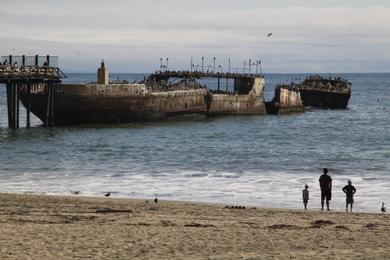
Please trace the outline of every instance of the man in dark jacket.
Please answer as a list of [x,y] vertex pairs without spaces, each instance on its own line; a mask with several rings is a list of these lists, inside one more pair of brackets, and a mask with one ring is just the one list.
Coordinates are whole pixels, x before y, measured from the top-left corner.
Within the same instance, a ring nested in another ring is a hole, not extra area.
[[326,199],[327,210],[330,211],[329,202],[331,199],[332,193],[331,195],[332,185],[332,179],[328,174],[328,170],[329,169],[325,168],[323,170],[323,175],[321,175],[319,179],[321,191],[321,210],[325,209],[324,208],[324,200]]
[[352,212],[353,205],[354,201],[353,196],[356,192],[356,188],[353,186],[351,180],[348,180],[348,185],[344,186],[342,190],[346,195],[346,210],[348,213],[348,204],[350,204],[351,212]]

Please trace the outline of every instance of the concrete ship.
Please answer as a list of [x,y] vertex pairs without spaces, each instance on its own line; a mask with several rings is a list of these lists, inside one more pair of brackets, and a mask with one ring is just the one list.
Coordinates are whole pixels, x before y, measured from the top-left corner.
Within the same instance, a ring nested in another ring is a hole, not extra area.
[[[229,115],[262,115],[266,114],[264,98],[264,89],[265,81],[263,76],[256,74],[219,73],[211,72],[167,71],[160,71],[153,74],[143,81],[138,83],[109,84],[108,69],[102,64],[97,73],[97,83],[85,84],[55,84],[54,88],[53,125],[58,126],[64,125],[110,123],[125,123],[137,121],[145,121],[162,120],[174,117],[192,115],[206,116]],[[46,124],[47,118],[47,91],[45,85],[41,84],[31,85],[30,103],[25,88],[21,89],[20,99],[25,107],[29,103],[31,107],[31,112]],[[210,90],[197,81],[202,78],[215,78],[218,82],[218,90]],[[229,92],[220,90],[219,84],[221,79],[232,79],[234,83],[233,90]],[[170,81],[173,77],[174,81]]]
[[348,105],[349,100],[351,96],[351,83],[346,80],[339,77],[335,78],[328,77],[328,78],[317,75],[307,77],[303,82],[293,87],[299,90],[304,107],[312,107],[328,109],[346,109]]
[[[46,127],[83,124],[127,123],[137,121],[150,121],[163,120],[185,116],[196,116],[209,117],[221,115],[249,115],[286,114],[304,111],[305,106],[324,108],[346,108],[351,94],[351,83],[341,78],[326,78],[318,76],[310,76],[300,83],[278,84],[275,90],[275,97],[269,102],[265,102],[264,97],[265,80],[261,73],[245,73],[234,73],[226,72],[206,71],[190,71],[177,71],[163,70],[157,71],[139,83],[117,82],[109,82],[109,73],[103,62],[97,72],[97,82],[86,84],[62,84],[61,80],[66,77],[59,68],[53,65],[53,56],[13,56],[2,56],[2,61],[0,65],[0,84],[5,84],[7,89],[8,126],[12,129],[19,128],[19,99],[26,108],[26,127],[30,128],[30,111],[34,114],[43,122]],[[203,83],[211,78],[217,83],[217,87],[210,88]],[[19,61],[23,65],[19,68],[10,61]],[[226,88],[222,90],[221,80],[226,80]]]

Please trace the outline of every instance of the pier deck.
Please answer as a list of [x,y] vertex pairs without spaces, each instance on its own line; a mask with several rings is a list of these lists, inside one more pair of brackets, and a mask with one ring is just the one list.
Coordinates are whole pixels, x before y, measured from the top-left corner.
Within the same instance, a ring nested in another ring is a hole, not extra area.
[[16,67],[12,65],[0,65],[0,83],[6,84],[18,82],[19,83],[38,83],[53,82],[60,83],[62,78],[66,77],[59,68],[55,67],[41,66],[26,66]]

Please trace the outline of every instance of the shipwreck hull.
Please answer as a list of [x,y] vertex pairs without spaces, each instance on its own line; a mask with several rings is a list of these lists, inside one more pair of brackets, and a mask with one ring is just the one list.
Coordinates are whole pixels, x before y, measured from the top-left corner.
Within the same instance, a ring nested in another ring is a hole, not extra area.
[[[61,85],[56,87],[56,92],[54,98],[54,126],[98,123],[125,123],[137,121],[148,121],[164,119],[172,117],[192,114],[207,115],[207,109],[205,98],[207,93],[204,89],[185,91],[174,91],[159,93],[148,94],[136,93],[120,93],[125,92],[124,88],[112,86],[103,88],[96,86],[94,91],[92,86],[73,86]],[[46,99],[43,86],[37,86],[31,96],[31,112],[39,118],[42,122],[46,123]],[[23,90],[20,96],[23,105],[27,106],[27,95]]]
[[[60,84],[55,86],[54,101],[54,126],[85,124],[114,123],[126,123],[140,121],[153,121],[192,115],[200,116],[233,115],[243,115],[266,114],[263,97],[252,94],[245,95],[231,94],[212,94],[205,88],[197,89],[168,91],[158,92],[150,92],[144,84],[111,84],[107,85],[101,84]],[[46,124],[47,112],[47,98],[44,85],[34,85],[32,89],[30,106],[31,112],[39,118],[42,122]],[[23,105],[27,107],[28,99],[26,90],[22,89],[20,98]]]
[[303,105],[307,107],[312,107],[330,109],[346,109],[350,98],[351,94],[350,92],[346,93],[334,92],[318,90],[304,89],[299,89]]
[[[125,123],[137,121],[149,121],[162,119],[196,113],[202,115],[206,115],[207,111],[204,102],[197,104],[190,104],[185,107],[185,104],[181,106],[176,105],[177,109],[171,109],[167,103],[173,102],[179,98],[174,98],[169,102],[164,98],[154,97],[148,97],[111,97],[107,98],[91,97],[55,97],[54,114],[54,125],[70,125],[79,124],[102,123]],[[31,94],[31,112],[38,117],[44,124],[46,120],[46,105],[45,96],[40,94]],[[165,109],[156,110],[156,107],[161,106],[164,102],[166,105]],[[26,106],[26,96],[21,96],[22,103]],[[185,102],[185,98],[179,100]],[[189,103],[194,101],[188,99]]]

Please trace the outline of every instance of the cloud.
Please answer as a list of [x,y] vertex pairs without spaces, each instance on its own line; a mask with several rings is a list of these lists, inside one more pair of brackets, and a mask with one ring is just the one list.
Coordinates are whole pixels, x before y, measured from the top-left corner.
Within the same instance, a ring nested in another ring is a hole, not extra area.
[[[268,4],[264,1],[245,0],[241,1],[185,1],[172,0],[162,1],[91,1],[87,0],[81,1],[70,0],[66,1],[14,1],[2,0],[2,8],[0,12],[0,48],[5,55],[13,49],[20,53],[33,54],[37,53],[59,55],[62,67],[67,71],[94,71],[100,59],[105,58],[113,71],[124,72],[145,72],[154,70],[159,64],[159,57],[170,57],[171,63],[179,68],[188,65],[191,56],[199,60],[201,56],[216,57],[221,64],[225,64],[229,56],[237,64],[242,64],[244,59],[262,59],[264,68],[270,72],[302,72],[309,71],[321,72],[384,71],[390,60],[390,8],[385,1],[373,1],[368,5],[363,1],[287,1],[278,1]],[[266,37],[267,32],[274,32],[271,38]]]

